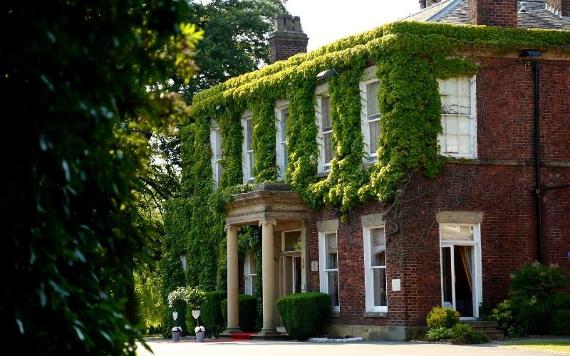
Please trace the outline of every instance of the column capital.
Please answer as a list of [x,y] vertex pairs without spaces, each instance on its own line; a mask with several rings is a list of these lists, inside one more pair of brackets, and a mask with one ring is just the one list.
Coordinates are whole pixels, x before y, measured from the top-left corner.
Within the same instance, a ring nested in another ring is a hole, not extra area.
[[262,219],[258,221],[260,226],[271,224],[270,225],[276,226],[277,222],[275,219]]
[[224,230],[226,231],[235,230],[235,231],[239,230],[240,227],[238,226],[233,225],[229,224],[226,224]]

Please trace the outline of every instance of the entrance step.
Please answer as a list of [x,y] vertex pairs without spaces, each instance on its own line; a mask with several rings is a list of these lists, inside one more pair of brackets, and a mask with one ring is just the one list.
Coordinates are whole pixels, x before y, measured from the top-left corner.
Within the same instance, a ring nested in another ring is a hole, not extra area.
[[504,332],[498,328],[498,324],[494,321],[472,320],[462,320],[461,323],[469,325],[475,330],[483,333],[487,335],[490,340],[500,340],[504,339]]

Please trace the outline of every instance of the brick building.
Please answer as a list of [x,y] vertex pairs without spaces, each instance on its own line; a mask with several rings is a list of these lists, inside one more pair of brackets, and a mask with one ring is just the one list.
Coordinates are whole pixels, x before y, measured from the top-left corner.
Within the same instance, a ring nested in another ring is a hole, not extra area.
[[[228,332],[238,329],[237,293],[240,286],[246,294],[254,293],[255,257],[248,253],[242,262],[237,258],[237,236],[240,225],[258,225],[262,226],[263,304],[263,334],[272,334],[279,323],[274,304],[275,298],[292,293],[316,290],[331,294],[333,303],[329,327],[332,333],[358,335],[373,339],[402,339],[417,326],[423,325],[428,311],[437,304],[456,309],[464,319],[478,319],[480,303],[500,301],[506,297],[510,274],[525,263],[537,260],[570,268],[570,90],[570,56],[567,43],[557,48],[521,48],[501,50],[476,46],[462,53],[476,62],[476,75],[438,79],[442,108],[442,131],[438,137],[440,153],[449,159],[434,180],[417,173],[409,179],[395,200],[385,203],[372,199],[350,210],[346,219],[342,219],[335,208],[311,209],[286,183],[260,183],[253,192],[236,195],[226,211],[227,243]],[[570,30],[570,2],[565,0],[528,1],[446,0],[427,7],[407,20],[445,23]],[[377,161],[377,139],[383,128],[377,95],[381,83],[376,77],[376,66],[372,64],[363,69],[360,85],[362,100],[361,125],[365,151],[365,166]],[[327,75],[325,71],[315,91],[315,116],[318,132],[319,151],[317,177],[327,177],[334,154]],[[283,59],[306,48],[307,38],[302,32],[298,18],[286,17],[278,20],[277,31],[270,38],[273,58]],[[288,165],[287,135],[288,101],[275,101],[275,159],[282,176]],[[253,119],[247,109],[240,118],[243,134],[242,157],[244,183],[256,181],[253,168],[256,158],[252,143]],[[213,124],[210,136],[214,182],[219,183],[223,173],[220,128]]]

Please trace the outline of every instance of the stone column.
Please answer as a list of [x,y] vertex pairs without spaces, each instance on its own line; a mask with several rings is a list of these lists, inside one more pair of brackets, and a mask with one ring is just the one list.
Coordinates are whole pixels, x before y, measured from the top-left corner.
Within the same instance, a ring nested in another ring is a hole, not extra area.
[[238,297],[239,293],[238,248],[237,239],[238,227],[226,225],[227,237],[227,328],[223,334],[227,334],[240,331],[239,324],[239,304]]
[[274,226],[277,222],[274,220],[261,220],[260,224],[262,227],[262,282],[263,318],[263,326],[260,334],[267,335],[276,334],[274,318],[275,308],[275,276],[274,247]]

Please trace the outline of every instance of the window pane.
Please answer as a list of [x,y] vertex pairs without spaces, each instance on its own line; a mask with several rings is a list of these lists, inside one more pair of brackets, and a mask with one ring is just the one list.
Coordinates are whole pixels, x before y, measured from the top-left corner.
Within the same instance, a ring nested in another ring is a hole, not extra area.
[[338,268],[337,255],[337,237],[334,233],[332,234],[326,234],[325,237],[326,259],[326,269],[334,269]]
[[253,133],[252,120],[250,119],[245,121],[246,123],[246,144],[247,150],[253,150],[252,137]]
[[474,237],[473,236],[473,225],[452,225],[446,224],[441,226],[441,239],[448,241],[473,241]]
[[467,135],[471,134],[470,133],[470,121],[469,117],[462,116],[457,118],[458,122],[458,134]]
[[285,172],[287,170],[288,154],[287,144],[283,143],[282,146],[283,158],[282,156],[283,163],[282,161],[283,172]]
[[324,140],[324,162],[327,163],[331,161],[332,155],[332,133],[325,133],[327,134],[323,134]]
[[378,100],[378,96],[379,82],[372,82],[374,83],[367,84],[366,88],[367,100],[367,115],[370,116],[379,114]]
[[377,152],[378,144],[377,145],[378,138],[380,131],[380,121],[369,122],[369,133],[370,135],[369,140],[370,144],[369,147],[369,154],[374,154]]
[[215,138],[215,155],[216,159],[221,159],[222,157],[221,138],[220,132],[219,130],[215,130],[214,132]]
[[373,276],[374,298],[374,306],[387,306],[386,285],[386,276],[384,268],[373,268]]
[[458,153],[463,154],[470,154],[471,152],[470,140],[470,136],[459,136],[458,139],[459,140],[458,145]]
[[322,129],[323,131],[327,131],[332,129],[332,126],[330,116],[330,98],[328,97],[322,97],[321,102],[321,109],[322,125]]
[[299,231],[290,231],[284,233],[285,241],[285,251],[296,251],[301,249],[301,232]]
[[449,153],[458,153],[458,145],[457,136],[448,134],[447,136],[446,134],[446,149],[445,151]]
[[248,157],[249,163],[248,161],[249,167],[249,174],[251,178],[254,177],[254,170],[255,160],[255,156],[253,151],[249,152],[248,153]]
[[287,125],[288,113],[288,109],[284,109],[282,110],[281,111],[281,123],[280,121],[281,127],[281,135],[280,140],[281,142],[285,142],[286,141]]
[[446,134],[451,134],[453,135],[458,133],[458,120],[456,116],[447,116],[446,119]]
[[381,266],[384,267],[386,263],[385,251],[383,250],[381,251],[379,251],[373,252],[372,257],[372,265],[373,267],[377,267]]
[[331,298],[332,306],[339,306],[338,287],[338,271],[329,271],[328,273],[327,271],[328,293]]

